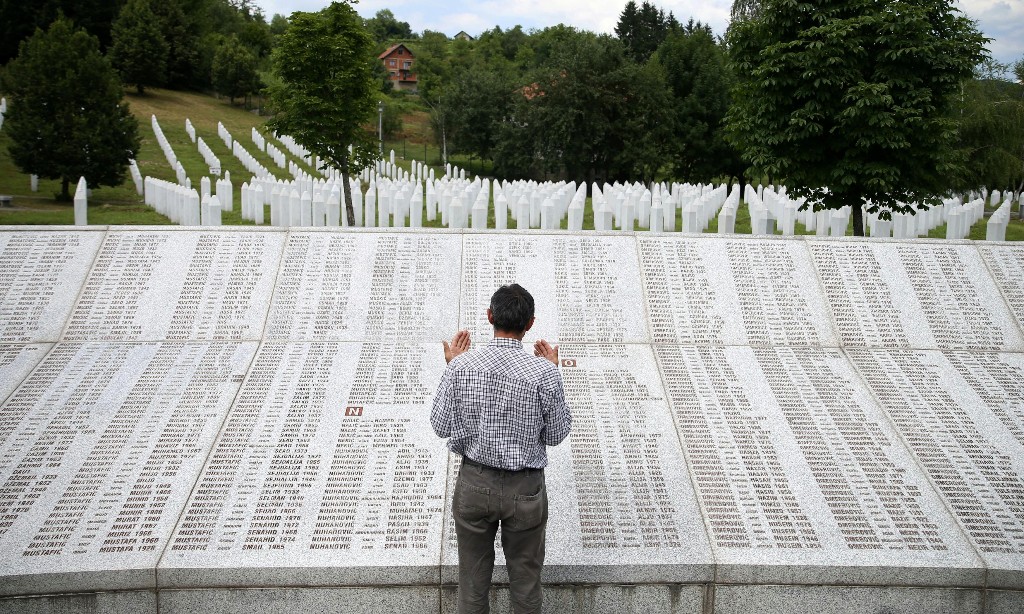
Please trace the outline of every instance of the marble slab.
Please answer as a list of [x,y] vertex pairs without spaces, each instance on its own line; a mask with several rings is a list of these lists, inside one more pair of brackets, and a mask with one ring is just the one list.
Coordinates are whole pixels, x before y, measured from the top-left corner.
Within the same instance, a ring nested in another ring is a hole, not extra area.
[[24,342],[57,341],[83,283],[97,253],[104,234],[96,231],[58,232],[36,231],[0,232],[0,342]]
[[0,550],[0,595],[153,588],[153,570],[256,348],[256,344],[225,342],[216,344],[157,343],[88,344],[58,343],[0,409]]
[[846,359],[839,349],[659,346],[655,349],[718,565],[716,582],[759,584],[888,584],[898,572],[902,582],[915,585],[983,586],[984,574],[980,560]]
[[654,343],[739,345],[836,346],[837,340],[805,244],[799,240],[769,240],[678,237],[638,237],[645,294],[647,298],[651,333]]
[[953,351],[891,351],[850,349],[846,351],[905,442],[971,540],[988,568],[988,587],[1021,590],[1024,586],[1024,384],[1024,354]]
[[920,242],[873,241],[809,241],[811,254],[843,346],[883,348],[997,350],[1024,351],[1024,338],[987,269],[978,250],[973,245]]
[[518,283],[527,289],[535,299],[536,322],[524,340],[527,345],[540,338],[556,343],[622,343],[646,341],[648,337],[635,240],[631,237],[525,234],[501,235],[497,234],[475,235],[464,235],[460,307],[460,328],[469,330],[473,339],[490,339],[493,329],[485,317],[491,296],[503,284]]
[[345,614],[385,613],[390,614],[433,614],[438,611],[439,591],[438,587],[378,587],[233,589],[179,590],[161,590],[159,596],[159,614],[251,614],[255,612],[265,612],[273,614],[290,612]]
[[0,403],[8,397],[46,354],[53,344],[26,344],[4,343],[0,342]]
[[158,584],[164,588],[437,584],[447,452],[429,425],[429,405],[445,364],[440,346],[327,342],[309,343],[265,342],[260,348],[158,567]]
[[[564,390],[574,418],[570,436],[557,447],[548,447],[549,465],[545,473],[549,502],[546,555],[543,579],[547,583],[611,583],[705,582],[711,579],[713,562],[685,463],[650,347],[638,345],[608,344],[565,344],[560,348]],[[446,532],[442,557],[442,582],[457,581],[457,546],[451,514],[451,500],[459,458],[453,455],[446,506]],[[508,581],[498,534],[497,582]]]
[[312,341],[384,341],[406,343],[436,341],[453,336],[458,326],[457,306],[461,249],[461,237],[450,234],[302,232],[294,231],[289,233],[267,324],[266,339],[271,340]]
[[[982,591],[933,588],[880,587],[786,586],[716,586],[715,591],[714,614],[829,614],[982,614]],[[899,577],[893,577],[894,582],[899,582]]]
[[66,341],[256,340],[261,338],[285,235],[280,232],[258,231],[151,231],[113,230],[108,232],[70,317],[62,339]]
[[998,288],[1002,294],[1012,312],[1019,327],[1024,325],[1024,279],[1024,245],[981,245],[979,249]]
[[[705,614],[705,587],[701,585],[659,584],[652,585],[636,584],[584,584],[580,585],[544,585],[543,611],[561,614],[618,614],[642,612],[646,614]],[[503,585],[493,586],[490,598],[490,611],[497,613],[513,612],[508,587]],[[457,588],[442,588],[440,614],[457,614]]]

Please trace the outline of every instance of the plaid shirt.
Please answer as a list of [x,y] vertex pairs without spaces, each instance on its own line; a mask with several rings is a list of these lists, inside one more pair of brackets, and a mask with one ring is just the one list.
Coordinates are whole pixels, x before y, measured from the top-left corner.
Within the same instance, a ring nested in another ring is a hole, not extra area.
[[449,438],[448,446],[451,451],[488,466],[509,470],[546,467],[547,463],[546,445],[557,445],[568,435],[571,424],[571,414],[564,397],[561,377],[558,367],[546,359],[526,354],[520,340],[499,337],[492,339],[486,348],[457,356],[447,366],[433,402],[431,423],[438,436]]

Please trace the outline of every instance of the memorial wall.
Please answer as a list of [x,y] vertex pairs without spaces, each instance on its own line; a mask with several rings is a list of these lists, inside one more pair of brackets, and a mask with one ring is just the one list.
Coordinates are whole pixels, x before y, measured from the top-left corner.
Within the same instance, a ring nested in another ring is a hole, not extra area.
[[[1003,614],[1024,612],[1024,246],[997,243],[594,233],[238,229],[6,227],[0,238],[0,612],[245,612],[250,611],[453,612],[458,559],[449,508],[458,460],[429,425],[430,403],[444,367],[440,341],[465,328],[479,345],[491,337],[484,310],[497,285],[521,282],[536,298],[537,320],[525,343],[541,338],[560,344],[561,372],[574,419],[571,435],[550,455],[546,612],[793,613],[797,612]],[[507,606],[506,575],[499,546],[495,612]]]

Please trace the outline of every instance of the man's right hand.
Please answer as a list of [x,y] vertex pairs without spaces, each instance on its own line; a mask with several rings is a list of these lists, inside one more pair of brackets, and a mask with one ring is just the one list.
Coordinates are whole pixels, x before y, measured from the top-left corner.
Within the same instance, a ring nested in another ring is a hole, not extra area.
[[450,344],[446,341],[442,341],[446,363],[450,363],[455,357],[469,350],[471,344],[470,335],[468,330],[462,330],[455,334]]

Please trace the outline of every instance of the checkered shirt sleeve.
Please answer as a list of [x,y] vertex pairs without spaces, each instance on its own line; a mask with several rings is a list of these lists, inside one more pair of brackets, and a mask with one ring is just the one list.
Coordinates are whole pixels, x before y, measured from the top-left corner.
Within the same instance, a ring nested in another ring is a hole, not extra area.
[[448,446],[450,450],[486,465],[503,469],[544,468],[547,464],[546,446],[560,444],[568,434],[571,426],[571,413],[565,401],[559,368],[548,360],[526,354],[520,341],[496,337],[484,349],[462,354],[451,361],[443,375],[433,402],[431,423],[438,436],[449,438]]

